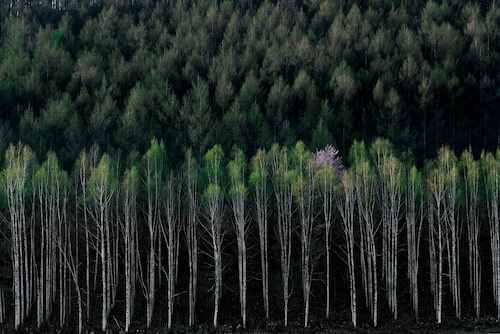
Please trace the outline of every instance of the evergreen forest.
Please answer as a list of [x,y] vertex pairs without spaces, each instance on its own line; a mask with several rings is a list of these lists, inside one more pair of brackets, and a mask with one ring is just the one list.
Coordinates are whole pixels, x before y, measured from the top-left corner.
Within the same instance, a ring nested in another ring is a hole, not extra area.
[[500,109],[500,11],[495,0],[362,1],[344,0],[86,0],[5,1],[0,6],[0,329],[23,332],[160,331],[199,332],[249,330],[275,331],[374,328],[404,323],[419,329],[487,323],[497,327],[500,317]]

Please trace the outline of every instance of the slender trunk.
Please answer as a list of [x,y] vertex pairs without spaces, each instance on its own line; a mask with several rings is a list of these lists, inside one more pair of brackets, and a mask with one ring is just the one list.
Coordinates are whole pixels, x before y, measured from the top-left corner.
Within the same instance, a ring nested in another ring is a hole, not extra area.
[[354,214],[356,197],[353,177],[349,171],[345,171],[343,175],[341,181],[342,186],[340,191],[336,198],[337,206],[341,215],[344,235],[345,237],[347,253],[347,260],[349,276],[350,302],[351,316],[351,320],[354,327],[358,326],[357,325],[356,296],[354,250]]
[[108,282],[107,280],[108,276],[107,272],[106,251],[106,240],[104,222],[104,211],[101,207],[100,218],[100,224],[99,228],[100,240],[100,245],[101,269],[102,297],[102,313],[101,317],[102,325],[102,332],[106,331],[107,327],[108,303]]
[[139,178],[137,170],[134,166],[132,169],[127,171],[124,178],[122,190],[123,194],[123,207],[124,219],[122,227],[124,244],[125,280],[125,332],[128,332],[130,327],[133,311],[133,303],[135,295],[134,291],[136,275],[135,268],[136,241],[137,215],[137,197]]
[[154,239],[150,239],[150,245],[148,261],[148,284],[147,307],[147,328],[149,328],[151,324],[153,313],[155,298],[155,254]]
[[[219,308],[222,289],[222,266],[221,249],[221,245],[219,237],[213,238],[213,245],[214,271],[215,276],[214,299],[214,305],[213,326],[214,328],[218,326],[218,322]],[[218,227],[214,226],[212,232],[216,236],[221,235],[220,231],[217,231]],[[222,223],[219,220],[218,224]]]
[[177,180],[177,177],[171,175],[169,180],[167,182],[165,206],[166,220],[166,227],[161,226],[163,235],[167,250],[167,269],[166,273],[167,283],[167,328],[171,330],[173,318],[174,306],[175,287],[177,275],[178,248],[179,240],[179,228],[181,193],[181,182]]
[[[355,186],[357,198],[361,234],[361,250],[360,255],[361,257],[365,290],[366,302],[371,314],[374,328],[378,323],[378,302],[377,269],[375,238],[375,232],[377,229],[373,220],[375,199],[374,186],[374,180],[370,166],[367,161],[361,159],[356,163],[355,170]],[[363,267],[363,260],[365,264]]]
[[263,150],[259,150],[252,160],[252,173],[255,177],[254,192],[254,197],[256,209],[256,217],[259,233],[259,241],[261,261],[262,298],[263,296],[264,311],[266,319],[269,319],[269,290],[268,283],[269,279],[268,250],[268,208],[269,202],[267,190],[267,168],[268,170],[266,152]]
[[4,323],[5,315],[5,302],[4,289],[2,288],[0,288],[0,324],[2,324]]
[[[197,283],[198,249],[198,245],[197,229],[196,227],[197,223],[197,219],[196,215],[197,209],[193,210],[190,208],[188,221],[187,234],[188,243],[189,279],[189,326],[191,327],[195,325],[196,303]],[[191,201],[189,206],[193,205]]]
[[284,309],[284,325],[288,327],[288,316],[290,291],[289,286],[291,259],[291,251],[292,217],[293,213],[292,206],[292,188],[290,182],[286,178],[289,172],[288,166],[289,160],[288,153],[286,148],[279,149],[276,145],[272,147],[272,174],[273,186],[276,202],[278,217],[278,226],[277,231],[280,248],[280,257],[282,280]]
[[188,297],[189,301],[189,326],[193,327],[195,324],[197,284],[198,252],[198,238],[197,227],[199,222],[198,217],[199,204],[198,173],[195,159],[192,156],[192,152],[189,150],[186,155],[186,183],[188,198],[188,211],[186,236],[188,247],[189,279]]
[[325,313],[326,319],[329,319],[330,313],[330,268],[331,264],[330,255],[330,234],[331,226],[332,225],[328,224],[325,228],[325,235],[326,267],[326,315]]

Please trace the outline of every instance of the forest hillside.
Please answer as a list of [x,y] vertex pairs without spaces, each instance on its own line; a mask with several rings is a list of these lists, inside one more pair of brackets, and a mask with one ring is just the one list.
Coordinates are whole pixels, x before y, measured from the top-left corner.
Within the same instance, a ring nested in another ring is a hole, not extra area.
[[66,331],[213,330],[309,328],[317,329],[394,326],[402,319],[420,330],[454,324],[498,324],[500,316],[500,123],[499,112],[500,10],[494,1],[432,1],[423,2],[306,0],[302,1],[74,0],[28,1],[10,0],[0,3],[0,325],[5,330]]

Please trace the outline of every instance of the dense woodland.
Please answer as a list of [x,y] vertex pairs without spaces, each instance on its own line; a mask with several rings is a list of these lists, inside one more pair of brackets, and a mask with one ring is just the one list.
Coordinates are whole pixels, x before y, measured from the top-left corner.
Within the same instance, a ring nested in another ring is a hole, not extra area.
[[323,319],[375,326],[403,317],[440,323],[446,319],[500,317],[500,156],[499,74],[500,52],[500,10],[494,1],[348,1],[230,1],[78,0],[27,1],[11,0],[0,3],[0,135],[1,191],[0,322],[16,328],[119,329],[156,328],[229,324],[246,329],[274,325],[309,327]]

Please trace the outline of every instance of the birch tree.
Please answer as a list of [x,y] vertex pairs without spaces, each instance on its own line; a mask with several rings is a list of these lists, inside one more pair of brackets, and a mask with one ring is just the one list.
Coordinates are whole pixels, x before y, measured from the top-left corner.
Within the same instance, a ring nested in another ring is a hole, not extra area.
[[418,322],[419,303],[418,280],[420,245],[421,236],[424,217],[424,190],[423,177],[414,165],[408,172],[407,178],[406,195],[406,212],[405,216],[406,220],[407,240],[407,271],[410,284],[410,290],[411,300],[415,318]]
[[[74,284],[77,295],[78,320],[78,334],[82,333],[83,329],[83,310],[82,308],[83,302],[80,285],[78,278],[78,265],[76,257],[73,253],[72,247],[67,247],[62,253],[64,264],[68,269],[72,280]],[[61,245],[58,241],[59,247],[61,247]]]
[[481,225],[478,212],[479,208],[479,191],[480,169],[479,163],[474,158],[470,148],[462,153],[461,160],[465,190],[464,190],[467,231],[469,246],[469,280],[470,292],[473,298],[473,302],[476,318],[480,318],[481,304],[481,267],[479,243],[479,238]]
[[4,288],[2,288],[4,287],[0,288],[0,323],[3,324],[6,318],[6,304]]
[[500,319],[500,216],[499,212],[500,188],[500,152],[497,151],[496,156],[491,153],[483,153],[481,156],[481,162],[486,191],[486,197],[488,217],[488,221],[490,233],[490,242],[492,261],[492,286],[494,302],[497,308],[497,318]]
[[93,145],[89,152],[85,150],[82,151],[76,163],[76,172],[78,180],[77,184],[78,184],[80,190],[75,192],[78,198],[77,203],[78,208],[77,213],[77,219],[79,215],[80,210],[83,217],[83,226],[85,233],[85,298],[86,318],[89,319],[90,315],[90,265],[90,251],[91,237],[89,219],[89,211],[90,213],[89,200],[87,194],[87,186],[88,180],[92,172],[97,166],[100,155],[98,145]]
[[180,223],[181,181],[175,174],[171,173],[166,181],[165,190],[165,200],[164,204],[165,220],[165,224],[160,225],[163,237],[167,250],[167,268],[165,272],[167,280],[167,327],[169,330],[172,326],[174,308],[175,288],[177,277],[178,257],[179,237],[181,225]]
[[89,197],[91,209],[91,217],[96,227],[97,232],[96,236],[96,252],[100,255],[101,265],[102,301],[102,331],[106,331],[108,324],[108,319],[111,309],[111,270],[112,266],[111,247],[110,219],[112,214],[112,200],[116,190],[116,186],[115,173],[110,155],[104,154],[96,168],[92,172],[87,184],[87,192]]
[[342,173],[340,186],[336,192],[336,203],[342,219],[342,228],[344,233],[346,244],[347,265],[348,265],[350,299],[351,321],[355,328],[357,325],[356,278],[355,273],[354,249],[355,241],[354,234],[356,195],[354,177],[350,169]]
[[[39,176],[39,172],[45,170],[41,175],[46,175],[48,183],[52,185],[45,194],[48,198],[55,196],[55,210],[57,214],[58,227],[58,231],[54,236],[58,252],[59,276],[59,316],[61,328],[66,325],[72,308],[71,301],[72,298],[68,282],[72,281],[77,295],[78,323],[78,333],[81,333],[83,329],[83,302],[78,273],[79,268],[78,249],[78,224],[73,225],[68,218],[68,213],[67,206],[69,199],[70,180],[68,174],[62,170],[58,163],[56,155],[51,152],[35,177]],[[76,236],[72,241],[71,235]],[[74,227],[74,232],[71,227]]]
[[143,288],[147,299],[146,308],[147,313],[146,320],[147,329],[151,326],[155,302],[156,280],[156,272],[158,269],[157,263],[159,235],[160,227],[162,224],[162,214],[164,197],[163,195],[165,179],[167,174],[167,159],[165,147],[163,142],[153,138],[150,148],[143,157],[144,163],[144,182],[146,189],[147,202],[146,215],[147,227],[149,244],[147,274],[147,282]]
[[398,247],[399,222],[401,214],[400,211],[402,204],[402,183],[403,174],[401,165],[398,159],[394,156],[392,147],[388,140],[378,139],[371,145],[371,154],[375,164],[378,173],[378,194],[382,218],[382,277],[385,284],[386,296],[388,304],[394,319],[397,319],[397,299]]
[[335,203],[335,187],[338,186],[338,178],[343,174],[343,164],[338,154],[338,150],[328,144],[324,149],[317,151],[314,156],[314,164],[316,169],[315,174],[320,194],[321,199],[323,216],[325,225],[325,243],[326,265],[326,318],[330,318],[330,307],[331,263],[331,231],[333,227],[333,214]]
[[47,155],[47,159],[35,174],[35,181],[38,204],[38,211],[41,229],[40,253],[37,298],[38,309],[37,316],[38,328],[44,322],[48,321],[52,313],[52,306],[57,295],[59,304],[59,324],[62,328],[66,322],[68,305],[67,279],[67,262],[65,257],[68,252],[68,248],[71,247],[68,233],[69,229],[66,211],[68,197],[69,179],[67,173],[61,170],[55,153],[51,152]]
[[366,305],[369,310],[374,327],[377,327],[378,311],[378,289],[377,266],[377,253],[375,241],[375,234],[377,230],[377,226],[374,219],[375,193],[375,173],[368,159],[366,149],[364,143],[355,141],[351,149],[351,153],[354,163],[354,179],[361,236],[360,245],[361,266],[364,291],[365,291]]
[[242,150],[235,147],[233,150],[233,159],[228,164],[227,168],[230,181],[230,187],[229,192],[234,220],[234,224],[238,248],[238,262],[239,284],[240,309],[242,324],[242,328],[246,330],[247,314],[247,300],[246,296],[247,284],[247,252],[246,239],[247,223],[245,213],[245,202],[247,193],[247,189],[245,183],[246,159]]
[[456,318],[460,319],[461,315],[460,280],[460,253],[459,249],[461,230],[460,222],[458,218],[457,197],[457,191],[459,174],[457,164],[457,158],[451,149],[444,147],[438,151],[438,164],[444,175],[446,175],[445,182],[444,212],[445,224],[445,244],[448,255],[449,278],[452,297]]
[[251,163],[252,167],[250,178],[250,183],[254,189],[254,196],[256,217],[259,233],[259,240],[261,260],[261,270],[262,290],[264,309],[266,319],[269,319],[269,270],[268,247],[268,211],[269,205],[268,182],[268,177],[269,171],[267,154],[265,150],[260,149],[252,159]]
[[213,326],[217,328],[218,322],[220,300],[222,292],[222,245],[225,233],[222,227],[224,214],[224,195],[222,185],[222,161],[224,154],[220,145],[216,145],[205,154],[205,170],[208,180],[208,184],[204,192],[205,211],[206,217],[205,221],[203,225],[204,229],[208,234],[212,250],[212,256],[214,263],[214,278],[215,282],[213,290],[214,294],[214,305]]
[[313,156],[310,152],[306,150],[303,142],[299,141],[296,145],[292,152],[294,167],[291,175],[292,189],[293,194],[298,210],[300,218],[300,232],[299,237],[301,244],[301,272],[304,307],[304,327],[308,327],[312,278],[314,261],[312,253],[312,242],[315,216],[314,207],[316,188],[316,184],[314,176],[314,163]]
[[188,251],[189,273],[189,286],[188,290],[189,308],[189,326],[191,327],[195,325],[197,284],[198,274],[198,240],[199,208],[200,204],[199,193],[199,182],[198,178],[199,172],[199,168],[191,150],[189,150],[186,154],[184,171],[185,177],[187,196],[187,222],[185,230]]
[[30,283],[27,279],[31,275],[26,271],[31,270],[28,266],[30,256],[27,245],[27,237],[28,225],[26,214],[27,210],[26,187],[30,177],[30,169],[34,162],[34,155],[30,148],[21,144],[15,146],[11,144],[6,152],[5,159],[5,168],[3,172],[2,186],[6,196],[9,215],[7,219],[7,224],[11,234],[11,246],[12,266],[13,270],[12,277],[13,285],[12,289],[13,293],[14,313],[14,327],[17,331],[27,315],[27,303]]
[[137,273],[137,261],[136,256],[138,247],[137,224],[137,199],[140,179],[137,167],[133,167],[126,171],[122,183],[122,200],[123,220],[121,228],[124,245],[125,287],[125,332],[129,331],[131,321],[134,311],[135,290]]
[[429,190],[429,210],[428,214],[429,228],[429,245],[430,267],[430,272],[431,292],[433,297],[436,320],[438,324],[442,322],[442,305],[443,283],[443,262],[444,242],[445,226],[443,209],[444,203],[446,175],[439,168],[435,167],[430,170],[427,179],[427,186]]
[[55,210],[55,192],[52,186],[52,174],[55,155],[52,155],[52,162],[50,157],[35,174],[35,188],[38,205],[37,210],[39,215],[40,227],[40,248],[39,271],[37,279],[37,323],[38,329],[52,314],[52,307],[54,300],[54,295],[56,292],[52,283],[56,281],[55,272],[56,264],[55,252],[56,246],[57,216]]
[[277,225],[276,229],[280,248],[280,259],[282,278],[282,283],[284,307],[284,325],[288,327],[288,322],[289,298],[291,293],[289,284],[290,278],[292,241],[291,238],[292,235],[293,197],[292,185],[289,179],[290,168],[289,164],[290,160],[288,151],[286,147],[280,149],[278,145],[274,144],[271,149],[270,153],[271,163],[271,179],[273,186],[273,190],[275,198],[277,217]]

